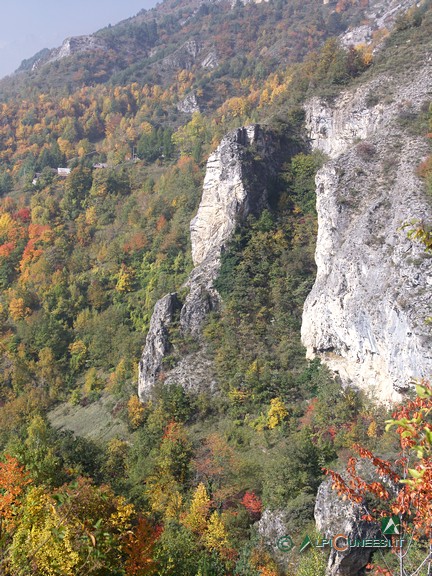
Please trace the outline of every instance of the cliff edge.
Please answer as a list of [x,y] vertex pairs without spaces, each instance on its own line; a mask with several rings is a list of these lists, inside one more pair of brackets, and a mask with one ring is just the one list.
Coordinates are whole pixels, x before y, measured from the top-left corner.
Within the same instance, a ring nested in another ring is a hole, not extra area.
[[432,262],[421,246],[409,240],[403,225],[413,219],[430,221],[432,217],[431,203],[415,170],[430,151],[425,134],[415,128],[416,122],[429,106],[432,85],[431,62],[427,61],[407,74],[381,75],[358,88],[345,91],[331,104],[316,97],[306,105],[306,123],[312,146],[325,152],[330,158],[316,176],[318,231],[316,252],[317,274],[314,286],[305,303],[302,324],[302,341],[309,357],[319,356],[345,383],[369,389],[381,400],[397,401],[413,377],[431,376],[432,370],[431,331],[425,320],[430,314],[430,292],[432,281]]

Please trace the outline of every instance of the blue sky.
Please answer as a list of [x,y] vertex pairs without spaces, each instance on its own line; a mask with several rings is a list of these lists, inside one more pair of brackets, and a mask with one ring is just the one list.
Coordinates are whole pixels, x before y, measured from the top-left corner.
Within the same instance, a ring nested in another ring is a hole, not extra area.
[[52,48],[60,45],[66,37],[71,36],[91,33],[111,23],[113,25],[119,21],[134,15],[144,8],[148,9],[155,5],[157,0],[0,0],[0,77],[12,73],[20,64],[23,59],[30,57],[43,48]]

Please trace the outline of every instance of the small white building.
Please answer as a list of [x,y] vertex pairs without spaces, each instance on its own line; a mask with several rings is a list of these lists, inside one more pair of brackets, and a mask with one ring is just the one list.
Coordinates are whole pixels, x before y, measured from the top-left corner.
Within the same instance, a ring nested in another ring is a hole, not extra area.
[[57,167],[57,172],[58,176],[65,177],[69,175],[71,171],[71,169],[69,168],[65,168],[59,167],[58,169]]

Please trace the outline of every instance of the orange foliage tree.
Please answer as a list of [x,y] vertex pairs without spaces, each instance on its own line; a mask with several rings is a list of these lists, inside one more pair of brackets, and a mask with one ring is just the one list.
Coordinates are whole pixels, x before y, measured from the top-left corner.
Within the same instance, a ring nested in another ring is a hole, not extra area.
[[[424,381],[416,385],[417,397],[396,409],[391,420],[387,421],[387,430],[395,426],[399,439],[401,451],[400,457],[393,462],[377,457],[370,451],[358,445],[354,447],[361,458],[370,461],[375,468],[380,480],[367,483],[357,472],[358,458],[351,457],[347,466],[347,480],[333,470],[325,470],[332,477],[333,486],[343,498],[364,506],[366,513],[363,519],[372,521],[380,516],[399,515],[403,531],[408,537],[408,549],[396,548],[400,576],[407,576],[411,575],[406,566],[407,555],[414,541],[418,541],[418,547],[426,552],[425,556],[412,574],[419,574],[422,568],[428,575],[432,573],[432,386]],[[372,496],[379,503],[372,507],[366,507],[366,498]],[[388,569],[384,570],[377,565],[375,574],[391,574]]]
[[16,510],[26,486],[31,483],[30,477],[24,467],[20,465],[17,459],[7,454],[4,461],[0,463],[0,542],[3,531],[8,532],[14,525],[14,521]]
[[247,491],[244,495],[242,499],[242,503],[249,512],[253,515],[260,515],[262,511],[262,502],[260,498],[252,491]]
[[125,565],[126,574],[129,576],[150,576],[156,573],[157,567],[157,563],[153,560],[155,546],[162,532],[162,527],[158,526],[153,527],[149,521],[145,517],[140,516],[137,524],[134,530],[128,533],[125,549],[127,558]]

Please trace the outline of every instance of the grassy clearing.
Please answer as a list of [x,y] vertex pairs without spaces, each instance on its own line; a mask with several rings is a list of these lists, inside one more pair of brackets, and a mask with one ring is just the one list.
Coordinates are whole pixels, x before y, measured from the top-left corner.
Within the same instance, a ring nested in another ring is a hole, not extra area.
[[100,399],[86,406],[74,405],[67,403],[63,403],[58,406],[48,414],[49,421],[54,428],[59,429],[72,430],[75,435],[96,441],[105,443],[115,437],[126,439],[130,436],[126,423],[115,414],[120,407],[113,398],[104,394]]

